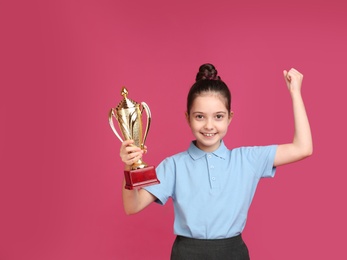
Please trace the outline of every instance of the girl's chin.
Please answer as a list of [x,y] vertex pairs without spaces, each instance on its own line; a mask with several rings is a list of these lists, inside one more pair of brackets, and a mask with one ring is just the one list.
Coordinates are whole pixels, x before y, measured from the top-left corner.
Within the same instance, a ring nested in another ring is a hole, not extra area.
[[211,152],[217,149],[218,149],[219,145],[220,145],[220,141],[216,142],[210,142],[202,141],[202,142],[198,140],[197,141],[197,147],[202,150],[207,152]]

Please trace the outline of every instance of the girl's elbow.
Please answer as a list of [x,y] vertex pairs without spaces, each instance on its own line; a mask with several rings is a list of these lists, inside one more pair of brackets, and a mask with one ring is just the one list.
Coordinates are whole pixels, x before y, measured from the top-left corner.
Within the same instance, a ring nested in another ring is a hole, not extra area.
[[124,208],[125,214],[129,216],[129,215],[133,215],[139,212],[138,210],[134,209]]
[[135,214],[130,211],[125,209],[124,209],[125,214],[129,216],[130,215]]
[[313,147],[311,146],[309,147],[307,147],[304,151],[303,149],[302,155],[302,159],[304,159],[311,156],[313,153]]
[[307,156],[308,157],[312,155],[313,153],[313,148],[311,148],[308,153]]
[[312,142],[308,149],[307,153],[307,157],[311,156],[313,153],[313,147]]

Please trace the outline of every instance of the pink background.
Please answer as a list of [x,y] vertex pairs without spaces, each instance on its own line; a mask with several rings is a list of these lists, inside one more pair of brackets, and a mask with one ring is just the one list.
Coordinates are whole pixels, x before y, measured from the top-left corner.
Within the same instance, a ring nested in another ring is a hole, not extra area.
[[139,215],[125,216],[121,200],[122,164],[118,155],[120,144],[108,125],[108,111],[122,99],[118,92],[123,85],[127,86],[132,99],[146,102],[151,108],[153,120],[147,143],[149,151],[144,160],[156,166],[165,157],[186,149],[192,137],[184,118],[186,96],[200,64],[210,62],[216,65],[222,78],[231,87],[235,116],[225,141],[229,148],[244,145],[261,145],[291,141],[293,132],[291,100],[282,77],[282,70],[295,67],[304,74],[303,94],[310,120],[314,139],[314,154],[311,158],[291,165],[280,167],[275,178],[263,180],[258,187],[244,234],[252,259],[346,259],[346,169],[345,165],[346,133],[346,104],[347,16],[344,1],[275,1],[271,0],[227,1],[151,0],[145,1],[77,0],[47,1],[34,0],[30,1],[1,1],[0,6],[1,45],[0,52],[1,119],[0,128],[0,260],[151,259],[168,259],[174,237],[172,230],[173,215],[171,203],[163,207],[152,205]]

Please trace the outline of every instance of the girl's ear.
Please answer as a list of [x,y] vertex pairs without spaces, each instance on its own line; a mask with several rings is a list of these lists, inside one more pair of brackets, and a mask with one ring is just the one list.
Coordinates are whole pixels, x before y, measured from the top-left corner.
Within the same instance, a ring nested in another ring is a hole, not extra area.
[[188,112],[185,112],[185,115],[188,125],[190,125],[189,115]]
[[232,111],[230,111],[229,116],[229,125],[232,120],[234,115],[234,112]]

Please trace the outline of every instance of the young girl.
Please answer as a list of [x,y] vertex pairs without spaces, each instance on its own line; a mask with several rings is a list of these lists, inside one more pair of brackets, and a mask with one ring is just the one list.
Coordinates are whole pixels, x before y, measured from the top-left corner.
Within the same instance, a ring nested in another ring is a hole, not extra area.
[[[249,259],[248,249],[242,239],[241,234],[245,226],[248,211],[259,180],[264,177],[273,177],[277,166],[294,162],[302,159],[312,154],[312,144],[310,128],[301,94],[301,87],[303,75],[294,69],[283,71],[285,81],[289,90],[293,104],[295,129],[293,141],[287,144],[236,148],[230,150],[224,145],[223,140],[233,116],[231,109],[231,97],[229,89],[217,74],[215,67],[211,64],[203,64],[199,69],[196,79],[196,83],[190,89],[187,100],[186,118],[195,138],[191,143],[188,150],[170,157],[161,162],[156,169],[160,184],[147,187],[137,190],[128,190],[123,188],[123,197],[124,207],[127,214],[137,213],[154,201],[164,205],[171,197],[173,201],[175,214],[174,227],[174,232],[177,236],[172,248],[171,259],[200,259],[225,259],[240,260]],[[144,151],[131,145],[134,141],[128,140],[123,142],[120,151],[120,155],[126,170],[130,170],[130,165],[141,158]]]

